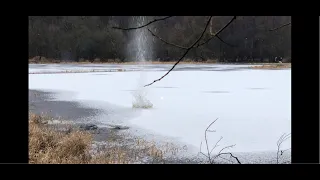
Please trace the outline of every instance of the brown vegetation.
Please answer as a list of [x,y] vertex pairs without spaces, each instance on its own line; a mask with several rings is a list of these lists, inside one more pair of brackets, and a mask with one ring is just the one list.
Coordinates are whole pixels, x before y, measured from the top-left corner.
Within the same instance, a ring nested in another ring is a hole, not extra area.
[[291,68],[291,63],[279,63],[277,64],[267,64],[260,66],[253,66],[250,68],[257,69],[280,69]]
[[[163,157],[164,153],[170,153],[175,154],[178,150],[168,143],[160,149],[152,142],[150,142],[140,139],[135,139],[128,145],[121,145],[117,144],[117,138],[113,138],[110,136],[103,145],[98,147],[93,140],[93,135],[86,131],[77,130],[70,128],[64,131],[59,130],[47,125],[49,118],[45,116],[41,116],[29,113],[29,163],[36,164],[105,164],[140,163],[142,159],[147,157],[150,161],[145,163],[164,163],[165,161]],[[96,145],[96,149],[92,147]]]

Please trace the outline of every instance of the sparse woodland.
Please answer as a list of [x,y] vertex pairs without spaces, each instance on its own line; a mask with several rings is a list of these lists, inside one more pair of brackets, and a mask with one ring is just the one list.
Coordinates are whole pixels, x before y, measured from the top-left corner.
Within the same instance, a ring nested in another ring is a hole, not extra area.
[[[129,31],[123,31],[112,27],[132,27],[146,23],[164,16],[147,16],[143,18],[132,16],[29,16],[29,58],[42,57],[48,60],[69,61],[77,61],[86,60],[93,61],[98,59],[103,62],[125,62],[137,60],[135,55],[138,50],[138,46],[134,39],[139,31],[145,31],[147,47],[146,51],[148,51],[145,58],[150,61],[171,61],[178,60],[183,54],[185,50],[167,44],[166,42],[186,47],[190,46],[201,33],[208,19],[206,16],[175,16],[151,24],[145,28]],[[274,62],[275,57],[283,57],[284,62],[291,62],[291,25],[276,29],[291,22],[291,16],[238,16],[233,22],[219,34],[219,38],[215,38],[199,47],[191,49],[184,58],[184,60],[199,61],[216,60],[220,62]],[[213,16],[208,27],[199,43],[203,43],[228,23],[233,16]]]

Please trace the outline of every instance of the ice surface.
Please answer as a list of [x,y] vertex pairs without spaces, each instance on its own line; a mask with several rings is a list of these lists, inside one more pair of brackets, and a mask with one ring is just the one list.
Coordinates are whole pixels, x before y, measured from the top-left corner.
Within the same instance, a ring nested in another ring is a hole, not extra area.
[[[195,65],[182,65],[180,70],[172,72],[162,80],[148,87],[148,99],[153,104],[153,108],[143,110],[140,115],[129,119],[128,123],[130,123],[158,134],[178,138],[180,142],[190,144],[198,148],[204,139],[204,130],[214,119],[219,118],[211,129],[217,132],[208,133],[209,144],[213,146],[218,139],[223,136],[219,148],[226,145],[237,144],[231,151],[238,152],[273,151],[277,149],[276,142],[282,134],[291,132],[291,70],[256,70],[240,69],[248,66],[230,65],[209,65],[205,66]],[[126,108],[132,108],[133,97],[131,92],[136,91],[141,72],[109,72],[107,73],[93,73],[71,74],[29,74],[29,89],[71,91],[76,93],[72,96],[59,97],[65,100],[78,100],[103,101]],[[115,68],[124,67],[119,65],[97,66],[58,65],[29,65],[29,71],[51,70],[72,69]],[[171,65],[155,65],[149,67],[149,71],[144,73],[144,82],[148,83],[162,76],[165,72],[160,70],[168,69]],[[283,150],[291,147],[290,140],[283,144]],[[127,66],[124,68],[136,68],[133,66]],[[203,68],[211,68],[211,70],[203,70]]]

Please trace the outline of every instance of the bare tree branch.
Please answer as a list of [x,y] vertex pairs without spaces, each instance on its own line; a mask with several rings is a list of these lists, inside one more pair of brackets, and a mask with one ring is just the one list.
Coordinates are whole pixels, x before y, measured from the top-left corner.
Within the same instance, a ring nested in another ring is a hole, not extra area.
[[[284,152],[290,149],[291,149],[291,148],[284,150],[280,150],[282,143],[291,137],[291,133],[289,134],[284,133],[279,139],[277,142],[277,148],[278,146],[277,151],[277,157],[276,161],[277,159],[277,164],[279,164],[279,158],[282,154],[283,155]],[[280,152],[280,156],[279,154]]]
[[187,50],[189,48],[181,46],[168,42],[164,40],[160,37],[156,35],[149,29],[148,30],[152,35],[153,36],[157,38],[163,42],[167,44],[178,48]]
[[155,19],[141,26],[135,27],[126,28],[116,27],[112,27],[113,29],[128,30],[134,30],[146,27],[147,26],[158,21],[166,20],[167,19],[172,17],[174,16],[166,16],[166,17]]
[[227,146],[223,148],[219,151],[218,155],[222,153],[222,151],[228,148],[231,148],[235,146],[236,145],[229,145],[231,146]]
[[[205,133],[205,138],[207,151],[209,160],[211,163],[211,158],[210,155],[211,157],[210,153],[207,139],[207,132],[208,130],[212,125],[213,124],[219,119],[217,117],[217,119],[210,123],[208,127],[206,128]],[[220,141],[222,138],[219,140]]]
[[215,37],[216,37],[222,42],[229,46],[233,47],[237,47],[235,46],[230,44],[221,39],[218,35],[233,22],[236,18],[236,16],[232,16],[234,17],[222,28],[216,33],[213,35],[208,39],[204,42],[197,45],[196,47],[202,46],[203,45],[207,43],[212,39]]
[[189,47],[187,48],[185,52],[181,57],[172,67],[169,71],[160,78],[153,81],[153,82],[146,85],[143,87],[149,86],[158,81],[159,81],[169,74],[175,67],[186,55],[201,39],[203,36],[207,28],[210,23],[210,21],[212,17],[211,15],[207,22],[205,27],[198,39]]
[[210,155],[214,149],[219,146],[218,143],[223,139],[222,135],[221,138],[217,141],[215,145],[210,152]]
[[[235,163],[229,159],[223,158],[225,157],[220,156],[219,158],[220,158],[229,162],[233,164]],[[230,157],[231,157],[231,156],[230,155]]]
[[289,25],[291,25],[291,22],[284,24],[276,28],[268,30],[270,31],[274,31],[280,29]]
[[215,159],[219,157],[230,162],[232,161],[226,159],[222,157],[220,157],[221,155],[228,154],[231,156],[229,157],[235,158],[240,165],[241,163],[238,158],[231,153],[230,152],[226,153],[223,153],[221,152],[228,148],[234,147],[236,145],[233,145],[227,146],[223,148],[219,151],[217,155],[216,155],[212,158],[211,156],[212,152],[215,148],[219,146],[218,143],[224,138],[222,137],[220,138],[213,148],[212,148],[210,152],[209,149],[207,136],[207,132],[208,132],[210,127],[218,120],[218,118],[209,124],[210,125],[206,128],[205,133],[205,139],[207,151],[207,155],[205,154],[201,151],[202,143],[201,141],[200,148],[200,154],[204,155],[204,157],[208,158],[209,163],[212,164],[213,164]]
[[239,163],[237,164],[241,164],[241,163],[237,157],[232,154],[233,153],[227,152],[229,153],[220,153],[219,156],[224,154],[228,154],[235,159],[237,159],[235,160]]

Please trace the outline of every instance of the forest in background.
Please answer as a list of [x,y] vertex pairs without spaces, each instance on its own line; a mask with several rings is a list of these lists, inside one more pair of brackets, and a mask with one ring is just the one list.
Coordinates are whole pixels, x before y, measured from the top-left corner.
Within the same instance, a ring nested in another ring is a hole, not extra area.
[[[112,27],[121,27],[125,28],[139,26],[162,16],[147,16],[143,17],[135,16],[29,16],[29,58],[38,57],[43,57],[47,59],[63,61],[80,61],[84,59],[91,61],[98,59],[103,62],[111,61],[126,62],[140,60],[138,55],[142,48],[144,52],[145,59],[149,61],[173,61],[179,59],[183,53],[183,49],[168,45],[160,40],[159,37],[166,41],[177,45],[187,47],[191,45],[200,34],[204,27],[208,17],[204,16],[175,16],[162,21],[153,23],[145,28],[129,31],[115,29]],[[274,62],[275,57],[283,57],[284,62],[291,62],[291,26],[287,26],[273,31],[269,31],[291,21],[291,16],[237,16],[236,20],[225,29],[219,36],[224,42],[215,38],[202,46],[189,51],[185,58],[194,61],[199,61],[216,60],[220,62]],[[232,16],[214,16],[211,21],[208,29],[203,36],[204,41],[209,38],[229,22]],[[143,35],[143,47],[138,41],[137,37]]]

